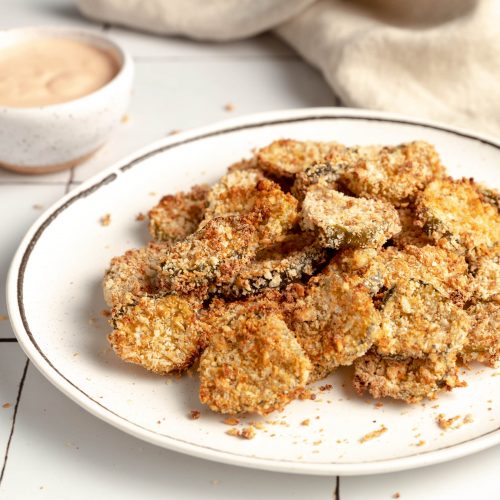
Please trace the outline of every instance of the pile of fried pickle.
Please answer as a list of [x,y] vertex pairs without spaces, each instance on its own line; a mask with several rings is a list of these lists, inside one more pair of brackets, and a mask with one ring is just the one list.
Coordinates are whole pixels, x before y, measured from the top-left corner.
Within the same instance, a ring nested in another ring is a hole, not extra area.
[[153,240],[144,248],[129,250],[122,256],[113,258],[104,278],[104,297],[112,309],[110,343],[118,357],[160,374],[184,371],[195,364],[200,376],[200,401],[215,411],[228,414],[255,412],[263,414],[282,409],[289,401],[303,396],[306,386],[327,376],[341,366],[353,366],[353,386],[359,394],[367,392],[376,398],[390,397],[412,403],[435,398],[438,392],[466,385],[459,378],[458,368],[475,361],[494,367],[500,359],[500,193],[470,179],[451,179],[432,144],[420,141],[393,146],[346,147],[336,142],[278,140],[256,151],[253,156],[228,167],[227,173],[214,186],[195,186],[189,191],[166,196],[149,212],[149,229]]

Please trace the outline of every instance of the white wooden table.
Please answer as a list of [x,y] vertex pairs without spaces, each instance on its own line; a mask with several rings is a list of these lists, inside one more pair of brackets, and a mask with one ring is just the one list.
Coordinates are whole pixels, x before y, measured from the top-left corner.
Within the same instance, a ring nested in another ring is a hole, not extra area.
[[[244,469],[205,461],[178,454],[147,444],[116,430],[87,413],[50,385],[27,360],[18,345],[7,320],[0,321],[0,499],[19,500],[37,498],[60,499],[189,499],[193,498],[242,499],[390,499],[400,494],[400,499],[500,499],[500,446],[451,463],[410,471],[383,475],[341,478],[288,475]],[[202,44],[179,39],[164,39],[88,22],[80,17],[70,0],[0,0],[0,28],[47,24],[85,27],[108,33],[133,54],[136,65],[136,77],[129,117],[105,147],[89,162],[70,171],[44,176],[19,176],[0,169],[0,211],[2,215],[0,253],[0,315],[6,315],[4,282],[10,261],[21,237],[42,210],[80,182],[134,150],[175,130],[191,128],[236,115],[278,109],[340,104],[319,75],[279,41],[269,35],[230,44]],[[224,110],[227,103],[233,104],[233,111]]]

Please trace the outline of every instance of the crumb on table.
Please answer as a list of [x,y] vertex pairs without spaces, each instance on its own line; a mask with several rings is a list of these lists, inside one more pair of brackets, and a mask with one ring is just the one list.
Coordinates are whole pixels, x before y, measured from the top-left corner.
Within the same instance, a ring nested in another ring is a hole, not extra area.
[[3,404],[2,407],[2,408],[7,409],[11,408],[12,405],[10,405],[12,404],[7,402]]
[[6,315],[0,314],[0,321],[4,321],[8,320],[8,316]]
[[100,218],[100,224],[103,226],[109,226],[111,222],[111,216],[109,213],[104,215]]
[[142,212],[140,212],[136,215],[135,220],[138,221],[144,221],[146,217]]
[[224,105],[224,110],[228,112],[230,112],[234,111],[235,107],[232,103],[229,102]]
[[196,420],[200,418],[200,411],[196,410],[191,410],[189,415],[192,420]]
[[306,419],[302,421],[301,424],[303,426],[309,426],[310,424],[310,419]]

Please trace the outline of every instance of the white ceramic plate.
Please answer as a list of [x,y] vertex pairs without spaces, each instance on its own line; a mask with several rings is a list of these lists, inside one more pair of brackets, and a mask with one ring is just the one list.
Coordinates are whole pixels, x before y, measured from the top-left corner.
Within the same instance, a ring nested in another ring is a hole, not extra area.
[[[222,417],[202,408],[198,401],[196,377],[179,379],[156,376],[117,359],[107,346],[106,335],[110,328],[99,312],[105,307],[99,283],[110,259],[129,248],[143,245],[147,238],[146,223],[134,220],[139,212],[145,213],[164,194],[186,189],[195,183],[214,182],[231,163],[249,154],[251,150],[278,138],[336,140],[349,145],[375,143],[393,144],[420,138],[434,143],[453,176],[471,176],[499,188],[500,142],[471,133],[399,116],[372,112],[324,108],[281,112],[241,118],[161,140],[89,180],[52,207],[29,230],[14,259],[7,284],[9,314],[20,343],[34,364],[52,383],[88,411],[124,431],[152,443],[184,453],[231,464],[287,472],[317,474],[368,474],[418,467],[457,458],[500,443],[500,423],[498,371],[477,366],[466,375],[469,386],[441,395],[438,401],[412,405],[387,400],[378,409],[371,398],[359,398],[351,389],[349,370],[340,371],[321,384],[331,383],[333,388],[319,394],[315,401],[295,401],[282,414],[272,414],[253,440],[244,440],[227,435]],[[434,421],[439,412],[449,417],[472,415],[473,422],[443,433]],[[379,437],[361,444],[358,439],[385,424],[388,430]],[[100,216],[111,214],[111,225],[104,227],[99,224]],[[188,414],[193,409],[201,410],[201,419],[190,420]],[[309,427],[300,423],[309,418]]]

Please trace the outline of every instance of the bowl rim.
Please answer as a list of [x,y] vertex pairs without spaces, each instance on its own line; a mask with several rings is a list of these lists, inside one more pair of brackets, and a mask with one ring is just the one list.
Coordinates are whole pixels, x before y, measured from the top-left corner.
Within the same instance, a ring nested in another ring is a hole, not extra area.
[[[25,34],[26,39],[39,37],[77,39],[82,39],[93,45],[97,46],[99,42],[117,52],[118,58],[119,70],[106,84],[91,92],[75,99],[58,103],[40,106],[21,107],[5,106],[0,105],[0,113],[5,114],[9,114],[24,115],[30,113],[42,113],[46,111],[59,111],[75,105],[85,105],[88,101],[104,94],[109,91],[110,87],[115,85],[129,74],[133,75],[133,70],[134,64],[131,56],[120,44],[107,35],[92,28],[78,28],[49,25],[44,26],[29,26],[14,28],[0,29],[0,39],[4,36],[19,34]],[[22,41],[14,43],[22,43]]]

